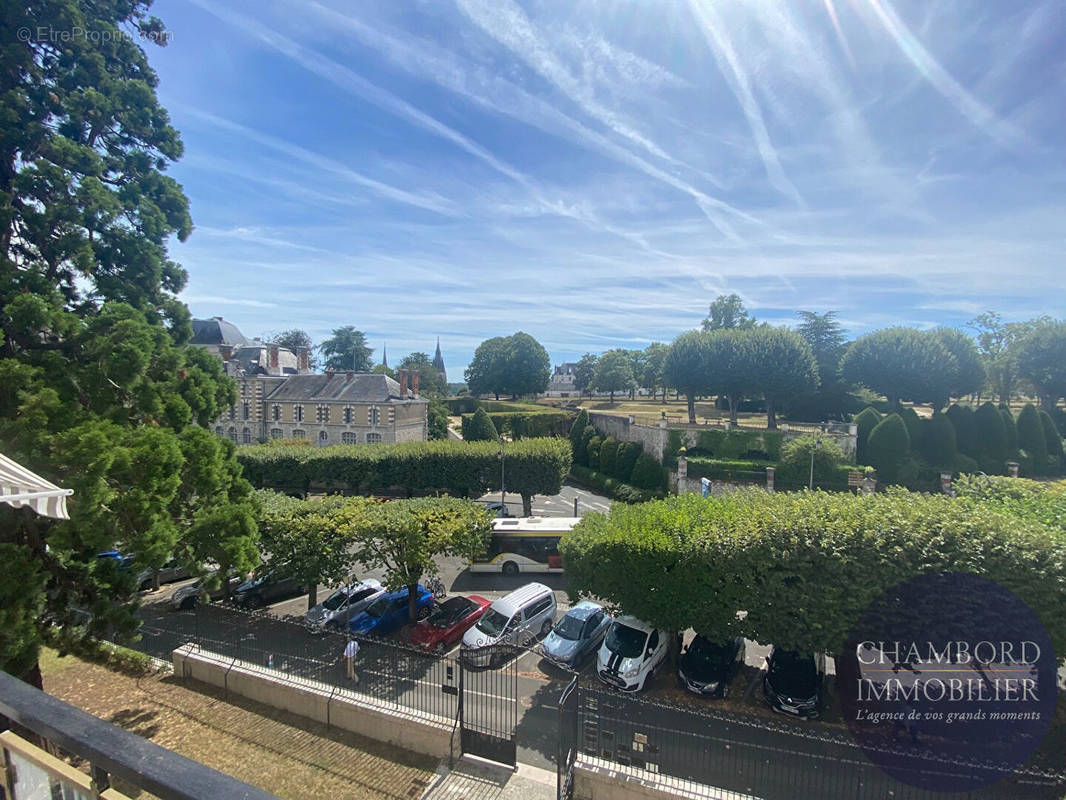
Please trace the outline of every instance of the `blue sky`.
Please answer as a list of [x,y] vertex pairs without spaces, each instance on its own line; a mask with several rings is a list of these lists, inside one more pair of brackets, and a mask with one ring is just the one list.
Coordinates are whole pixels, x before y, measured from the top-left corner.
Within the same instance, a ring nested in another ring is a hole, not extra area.
[[1035,3],[856,0],[677,0],[410,0],[403,2],[157,0],[154,10],[173,32],[169,48],[147,48],[161,79],[160,96],[184,138],[187,155],[173,170],[191,200],[196,232],[171,252],[191,273],[184,297],[196,316],[222,315],[249,335],[300,326],[320,341],[332,327],[353,323],[395,359],[412,350],[430,351],[439,334],[451,378],[458,379],[480,340],[522,329],[540,339],[556,363],[616,346],[641,347],[696,326],[717,293],[738,292],[759,319],[792,325],[796,309],[836,310],[852,335],[892,324],[959,325],[989,307],[1012,319],[1064,314],[1066,235],[1066,6],[1057,0]]

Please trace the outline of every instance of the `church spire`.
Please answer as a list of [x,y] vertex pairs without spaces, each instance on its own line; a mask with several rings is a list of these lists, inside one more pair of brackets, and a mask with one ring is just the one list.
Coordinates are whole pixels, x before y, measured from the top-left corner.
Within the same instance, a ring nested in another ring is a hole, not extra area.
[[386,368],[388,367],[387,360],[387,342],[383,346],[383,350],[382,365]]
[[437,339],[435,352],[432,363],[435,368],[439,371],[446,383],[447,379],[445,366],[440,347],[440,340],[438,335]]

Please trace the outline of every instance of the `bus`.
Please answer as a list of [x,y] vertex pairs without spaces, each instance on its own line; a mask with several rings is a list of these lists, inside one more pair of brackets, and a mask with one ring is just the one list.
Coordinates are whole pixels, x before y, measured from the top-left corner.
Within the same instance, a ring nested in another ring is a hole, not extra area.
[[580,517],[530,517],[526,518],[498,518],[493,521],[493,532],[486,552],[471,561],[469,568],[471,572],[501,572],[508,575],[516,575],[521,572],[558,573],[563,571],[558,545],[560,537],[569,531],[580,521]]

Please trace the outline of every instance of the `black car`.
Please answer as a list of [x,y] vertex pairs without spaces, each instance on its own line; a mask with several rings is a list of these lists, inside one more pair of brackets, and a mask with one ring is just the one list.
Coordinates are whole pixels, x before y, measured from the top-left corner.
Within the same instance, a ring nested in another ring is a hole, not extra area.
[[678,673],[679,681],[684,688],[698,695],[724,698],[728,695],[729,687],[739,665],[744,662],[745,652],[744,640],[740,636],[722,643],[713,642],[698,634],[689,644],[679,658]]
[[763,682],[764,695],[774,711],[814,720],[821,715],[821,691],[824,675],[814,654],[779,649],[774,647],[767,659],[768,670]]
[[233,599],[236,603],[251,608],[260,608],[269,603],[304,593],[304,587],[296,580],[272,571],[264,571],[238,586],[233,595]]

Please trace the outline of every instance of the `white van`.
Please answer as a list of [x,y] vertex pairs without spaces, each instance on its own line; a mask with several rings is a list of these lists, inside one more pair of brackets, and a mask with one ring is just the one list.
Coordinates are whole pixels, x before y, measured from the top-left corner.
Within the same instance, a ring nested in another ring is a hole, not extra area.
[[539,583],[530,583],[493,602],[474,626],[465,632],[462,642],[465,657],[474,665],[488,665],[493,655],[491,648],[496,645],[504,644],[526,646],[532,644],[538,636],[544,636],[551,630],[556,612],[556,603],[554,592],[548,587]]
[[597,674],[602,682],[625,691],[637,692],[643,689],[653,674],[666,659],[672,635],[666,631],[656,629],[632,616],[621,616],[616,618],[609,628],[597,656]]

